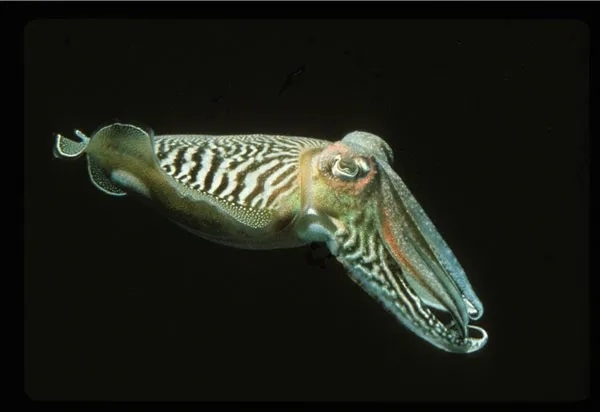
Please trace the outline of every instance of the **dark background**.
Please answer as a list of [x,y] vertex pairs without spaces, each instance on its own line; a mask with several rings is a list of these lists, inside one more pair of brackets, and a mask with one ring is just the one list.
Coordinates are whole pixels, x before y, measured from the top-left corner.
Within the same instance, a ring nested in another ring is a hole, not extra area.
[[[469,20],[36,20],[25,27],[25,393],[33,399],[100,400],[577,400],[588,395],[588,144],[589,30],[577,20]],[[319,247],[257,252],[228,248],[196,238],[131,199],[105,196],[89,182],[84,160],[72,163],[52,159],[55,131],[71,137],[74,127],[88,133],[115,120],[151,126],[157,134],[195,133],[216,134],[255,133],[300,135],[335,140],[354,130],[366,130],[384,137],[395,150],[395,166],[458,257],[487,312],[479,323],[491,336],[485,349],[472,355],[448,355],[414,336],[348,279],[344,270]]]

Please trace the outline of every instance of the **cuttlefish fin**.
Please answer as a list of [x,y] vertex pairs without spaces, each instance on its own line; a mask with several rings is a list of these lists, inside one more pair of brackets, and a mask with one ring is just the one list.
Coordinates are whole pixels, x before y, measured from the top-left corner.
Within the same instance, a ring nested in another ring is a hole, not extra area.
[[88,137],[79,130],[75,130],[75,134],[81,141],[79,142],[69,139],[59,134],[56,135],[56,141],[54,147],[53,153],[55,158],[64,159],[76,159],[83,155],[91,139]]
[[100,190],[105,193],[114,196],[123,196],[127,194],[127,193],[114,184],[108,177],[105,173],[95,162],[92,158],[88,157],[87,159],[88,163],[88,171],[90,179],[95,186]]
[[[76,159],[82,156],[85,152],[91,140],[81,131],[75,129],[75,135],[79,138],[79,142],[67,138],[59,134],[56,135],[56,141],[54,147],[53,153],[56,158],[63,159]],[[127,193],[114,184],[109,179],[99,166],[97,166],[93,159],[88,156],[87,160],[89,177],[94,185],[100,190],[110,195],[117,196],[122,196]]]

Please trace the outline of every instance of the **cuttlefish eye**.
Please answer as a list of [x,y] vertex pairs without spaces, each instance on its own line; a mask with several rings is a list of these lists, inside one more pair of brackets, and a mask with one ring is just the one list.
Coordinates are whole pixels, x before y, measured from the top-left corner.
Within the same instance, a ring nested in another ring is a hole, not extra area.
[[367,160],[362,157],[347,157],[337,154],[333,159],[331,169],[331,171],[334,176],[343,180],[353,180],[363,176],[369,171],[369,164]]

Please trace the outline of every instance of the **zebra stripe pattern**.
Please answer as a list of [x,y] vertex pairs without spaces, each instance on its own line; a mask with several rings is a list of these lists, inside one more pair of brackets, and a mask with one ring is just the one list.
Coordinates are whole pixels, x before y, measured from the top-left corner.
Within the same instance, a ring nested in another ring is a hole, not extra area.
[[352,224],[346,226],[346,231],[335,234],[343,252],[339,254],[338,260],[350,269],[350,275],[357,284],[382,303],[392,312],[400,312],[404,315],[400,318],[407,319],[415,326],[432,336],[439,336],[450,340],[459,345],[464,339],[454,330],[449,328],[436,318],[432,312],[422,301],[402,277],[403,271],[386,249],[384,243],[377,234],[376,219],[364,212],[354,216]]
[[254,209],[267,210],[277,209],[281,201],[297,190],[298,163],[301,152],[306,149],[324,147],[331,142],[311,138],[262,135],[209,136],[203,135],[167,135],[155,137],[155,151],[161,168],[168,174],[181,183],[192,189],[230,203]]

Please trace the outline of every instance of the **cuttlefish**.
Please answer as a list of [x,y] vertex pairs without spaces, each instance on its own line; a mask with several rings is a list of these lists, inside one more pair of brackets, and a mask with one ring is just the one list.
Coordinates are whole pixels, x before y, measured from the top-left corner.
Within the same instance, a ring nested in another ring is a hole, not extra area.
[[336,142],[306,137],[255,134],[241,135],[156,135],[150,130],[130,124],[114,123],[99,129],[89,137],[77,129],[77,141],[57,134],[53,154],[60,159],[75,159],[85,154],[91,182],[100,190],[113,196],[134,195],[184,228],[205,239],[232,247],[251,249],[269,249],[297,247],[315,242],[323,242],[334,257],[347,269],[349,277],[408,329],[437,348],[453,353],[469,353],[481,349],[489,339],[485,330],[469,323],[482,317],[483,307],[455,256],[400,177],[392,168],[393,154],[389,145],[380,137],[363,131],[354,131]]

